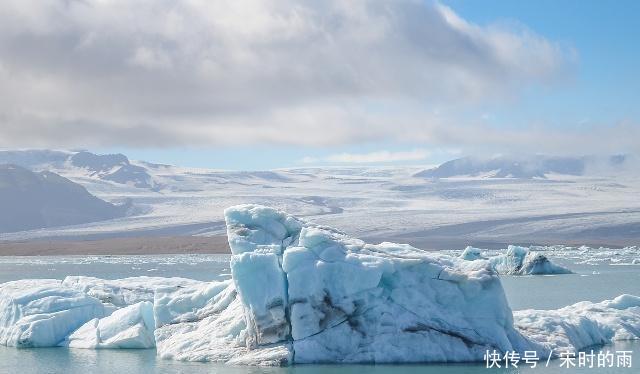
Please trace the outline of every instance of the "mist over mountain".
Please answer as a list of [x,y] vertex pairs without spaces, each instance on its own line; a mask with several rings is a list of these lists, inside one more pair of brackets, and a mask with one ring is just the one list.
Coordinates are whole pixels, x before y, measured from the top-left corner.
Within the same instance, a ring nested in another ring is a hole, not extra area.
[[39,172],[33,172],[20,166],[9,164],[1,164],[0,170],[0,232],[11,232],[78,224],[106,220],[124,216],[128,208],[127,204],[120,206],[109,203],[92,195],[82,186],[54,173],[45,171]]
[[471,157],[466,157],[448,161],[435,168],[429,169],[416,173],[414,177],[431,178],[447,178],[465,176],[477,177],[481,176],[489,178],[507,178],[522,179],[545,178],[550,174],[555,174],[573,176],[581,176],[597,166],[600,170],[607,169],[611,170],[619,167],[627,161],[627,156],[619,155],[603,158],[592,156],[570,157],[558,157],[537,155],[529,157],[516,157],[502,156],[486,159]]
[[43,149],[45,150],[4,150],[0,151],[0,164],[11,164],[21,166],[30,169],[39,169],[45,167],[62,167],[73,153],[67,151],[49,150]]

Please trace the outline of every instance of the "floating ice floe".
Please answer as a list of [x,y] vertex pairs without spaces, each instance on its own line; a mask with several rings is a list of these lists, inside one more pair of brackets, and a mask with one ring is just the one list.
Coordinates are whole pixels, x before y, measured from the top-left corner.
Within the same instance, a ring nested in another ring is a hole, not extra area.
[[[0,340],[2,344],[26,347],[65,345],[86,348],[142,348],[155,346],[160,357],[169,359],[255,365],[286,365],[296,363],[389,363],[481,361],[486,350],[517,351],[534,350],[542,354],[561,349],[574,350],[615,340],[640,338],[640,300],[636,297],[627,295],[597,304],[584,302],[555,311],[510,311],[495,265],[490,261],[470,261],[457,257],[420,250],[407,245],[388,243],[372,245],[350,237],[339,231],[305,222],[278,210],[256,205],[243,205],[227,209],[225,214],[230,245],[232,280],[217,282],[201,282],[175,278],[134,278],[112,281],[83,277],[69,277],[64,282],[27,280],[0,284]],[[510,261],[520,261],[520,269],[537,267],[526,265],[528,254],[514,248],[511,257],[498,264],[510,268]]]
[[568,274],[573,273],[568,269],[556,264],[549,260],[547,256],[540,252],[532,251],[528,248],[513,245],[509,245],[505,252],[492,255],[487,254],[483,255],[483,250],[469,246],[461,253],[460,258],[471,261],[480,260],[488,260],[491,265],[499,274],[514,275],[531,275],[554,274]]

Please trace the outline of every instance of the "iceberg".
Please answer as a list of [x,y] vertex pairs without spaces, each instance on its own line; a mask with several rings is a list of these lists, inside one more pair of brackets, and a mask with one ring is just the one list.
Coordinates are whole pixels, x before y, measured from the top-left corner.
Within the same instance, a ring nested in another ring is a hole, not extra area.
[[482,250],[469,246],[461,253],[459,257],[467,261],[488,260],[491,265],[498,274],[511,275],[535,275],[558,274],[571,274],[573,271],[554,263],[546,256],[542,253],[537,251],[533,251],[528,248],[514,245],[509,245],[506,252],[491,256],[483,256]]
[[470,249],[460,258],[393,243],[368,244],[337,230],[304,221],[278,210],[258,205],[241,205],[226,209],[227,232],[232,253],[231,262],[232,279],[218,282],[204,282],[179,278],[136,277],[119,280],[105,280],[88,277],[68,277],[64,280],[26,280],[0,284],[0,344],[29,347],[65,345],[71,348],[156,348],[159,357],[177,360],[218,362],[237,365],[289,365],[299,363],[397,363],[482,361],[486,351],[536,351],[541,355],[576,350],[617,340],[640,339],[640,297],[626,295],[599,303],[583,302],[557,310],[528,310],[511,312],[497,271],[535,273],[541,264],[534,254],[520,247],[510,247],[501,260],[468,259],[482,256],[479,250]]
[[288,350],[296,363],[366,363],[457,361],[481,360],[486,349],[515,350],[528,346],[528,341],[516,331],[499,278],[487,263],[469,262],[435,253],[429,253],[409,246],[390,243],[371,245],[350,237],[337,230],[304,222],[277,210],[255,205],[245,205],[226,209],[225,215],[232,254],[232,272],[235,285],[243,306],[246,326],[245,346],[255,349],[279,347],[281,351]]
[[464,259],[465,260],[472,261],[480,259],[485,259],[487,258],[482,255],[482,250],[478,248],[475,248],[471,246],[467,246],[463,252],[461,253],[460,258]]
[[556,352],[573,352],[594,346],[609,344],[615,341],[640,339],[640,297],[629,295],[621,295],[614,299],[596,303],[585,301],[556,310],[524,310],[514,312],[515,327],[530,339],[542,344],[547,349]]
[[542,253],[528,250],[528,248],[517,246],[509,245],[505,254],[493,257],[488,260],[499,274],[525,275],[558,274],[568,274],[572,273],[569,269],[553,263]]

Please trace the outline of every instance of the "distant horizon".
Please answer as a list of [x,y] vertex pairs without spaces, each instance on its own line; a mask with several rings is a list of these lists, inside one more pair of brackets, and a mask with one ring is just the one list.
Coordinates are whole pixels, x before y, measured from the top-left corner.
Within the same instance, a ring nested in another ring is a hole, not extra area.
[[[488,156],[468,154],[462,154],[452,155],[448,158],[444,158],[439,162],[430,163],[422,160],[416,160],[408,161],[404,160],[383,162],[379,161],[335,161],[318,159],[310,161],[298,160],[293,164],[266,168],[226,168],[204,163],[197,165],[182,164],[178,162],[134,157],[127,150],[115,151],[96,151],[91,149],[39,148],[11,148],[1,147],[0,152],[10,152],[47,151],[72,153],[77,152],[87,152],[99,155],[115,155],[120,154],[125,156],[131,161],[145,162],[152,164],[165,165],[177,167],[229,171],[245,171],[278,170],[314,168],[395,168],[407,167],[419,169],[432,169],[451,161],[462,159],[473,159],[479,161],[486,161],[494,159],[505,158],[515,161],[527,161],[534,157],[563,159],[593,158],[600,159],[618,157],[622,156],[628,158],[635,159],[636,154],[624,153],[616,153],[607,155],[589,154],[585,153],[569,155],[565,154],[559,155],[539,153],[535,154],[496,154]],[[341,156],[363,157],[368,155],[351,155],[342,153]],[[154,156],[154,152],[147,155]],[[133,151],[134,155],[139,153]]]

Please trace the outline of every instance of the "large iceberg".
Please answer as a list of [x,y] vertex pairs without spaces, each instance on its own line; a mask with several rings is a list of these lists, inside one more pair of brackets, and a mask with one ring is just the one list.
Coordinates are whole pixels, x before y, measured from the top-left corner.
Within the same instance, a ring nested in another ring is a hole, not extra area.
[[467,361],[480,360],[487,349],[514,350],[522,349],[529,344],[513,327],[512,316],[498,277],[486,263],[467,262],[447,256],[421,251],[410,246],[387,243],[371,245],[350,237],[336,230],[306,223],[282,212],[261,206],[238,206],[226,210],[225,214],[232,253],[232,270],[234,282],[243,306],[246,326],[245,345],[254,349],[279,347],[288,350],[296,363],[319,363]]
[[[243,205],[226,209],[225,215],[232,256],[231,261],[232,279],[220,282],[203,282],[179,278],[130,278],[123,280],[104,280],[87,277],[69,277],[62,282],[54,280],[27,280],[0,284],[0,344],[20,346],[47,346],[64,345],[74,348],[147,348],[155,346],[160,357],[169,359],[257,365],[286,365],[296,363],[388,363],[481,361],[487,350],[549,353],[583,348],[616,340],[640,338],[640,298],[628,295],[600,303],[583,302],[555,311],[528,310],[511,313],[497,271],[498,264],[486,260],[472,261],[392,243],[368,244],[333,229],[305,222],[278,210],[256,205]],[[525,264],[528,253],[513,249],[511,257],[525,259],[518,268],[536,268]]]

